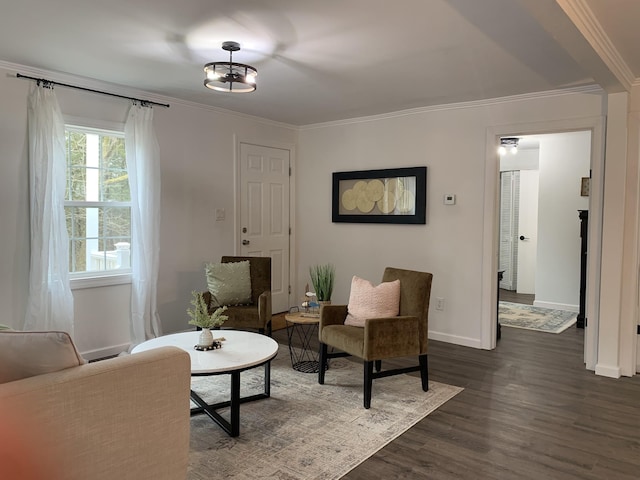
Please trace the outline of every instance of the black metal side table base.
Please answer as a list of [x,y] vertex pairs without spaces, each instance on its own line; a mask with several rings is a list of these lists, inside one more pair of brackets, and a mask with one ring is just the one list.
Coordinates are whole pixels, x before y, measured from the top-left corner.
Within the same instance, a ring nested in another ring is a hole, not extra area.
[[[318,335],[318,323],[298,323],[287,321],[287,326],[288,342],[292,368],[297,371],[305,373],[319,373],[319,367],[318,351],[311,349],[311,340]],[[297,349],[292,345],[294,337],[300,342],[301,348]],[[324,370],[328,369],[328,365],[326,365]]]

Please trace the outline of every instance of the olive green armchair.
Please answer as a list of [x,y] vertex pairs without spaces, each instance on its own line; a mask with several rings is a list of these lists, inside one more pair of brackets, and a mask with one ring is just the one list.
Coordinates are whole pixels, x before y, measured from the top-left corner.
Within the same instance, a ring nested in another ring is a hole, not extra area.
[[[432,280],[432,273],[412,271],[388,267],[384,271],[382,282],[389,282],[400,279],[400,299],[399,316],[387,318],[366,318],[364,327],[344,325],[348,313],[346,305],[326,305],[321,308],[319,327],[319,338],[320,346],[319,357],[320,365],[327,366],[328,359],[338,357],[355,356],[364,360],[364,408],[370,409],[373,379],[417,371],[421,373],[422,391],[428,391],[428,367],[427,358],[428,336],[428,313]],[[408,356],[418,356],[418,365],[409,367],[382,370],[382,360]],[[318,380],[320,384],[324,384],[326,368],[319,368]],[[329,346],[333,347],[332,352],[327,351]]]
[[[260,333],[265,333],[271,337],[272,330],[271,271],[271,257],[222,256],[221,263],[228,263],[239,262],[248,260],[250,264],[251,292],[251,300],[249,304],[239,305],[228,305],[224,314],[229,317],[224,323],[223,328],[228,328],[256,330]],[[212,302],[212,294],[208,291],[204,291],[203,296],[210,314],[219,307]]]

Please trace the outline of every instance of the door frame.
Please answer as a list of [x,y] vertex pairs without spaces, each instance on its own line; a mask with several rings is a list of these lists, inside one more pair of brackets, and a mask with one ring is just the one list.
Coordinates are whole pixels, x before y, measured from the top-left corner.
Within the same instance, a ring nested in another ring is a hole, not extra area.
[[587,369],[594,370],[597,362],[598,333],[599,325],[599,303],[602,245],[602,227],[603,207],[605,127],[606,123],[604,115],[583,118],[487,127],[486,134],[484,206],[482,280],[481,319],[481,348],[492,349],[496,348],[498,284],[497,276],[499,252],[499,157],[496,147],[499,143],[499,138],[503,136],[550,134],[587,130],[591,131],[591,175],[589,205],[590,217],[588,240],[587,293],[586,315],[589,321],[585,334],[585,361]]
[[295,220],[296,216],[295,206],[296,184],[295,179],[296,167],[296,149],[294,144],[269,140],[247,137],[233,134],[234,150],[234,230],[233,234],[234,250],[234,254],[238,255],[241,250],[241,183],[241,143],[285,150],[289,151],[290,168],[291,172],[289,179],[289,224],[290,228],[289,243],[289,309],[291,306],[291,299],[295,297],[296,292],[293,286],[297,284],[297,257]]

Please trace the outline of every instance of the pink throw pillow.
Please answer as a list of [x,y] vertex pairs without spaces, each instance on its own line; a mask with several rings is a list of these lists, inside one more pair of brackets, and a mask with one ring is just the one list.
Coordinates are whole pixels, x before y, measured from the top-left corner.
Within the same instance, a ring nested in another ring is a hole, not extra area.
[[345,325],[364,327],[366,318],[378,318],[393,317],[399,315],[400,293],[400,280],[396,280],[391,282],[383,282],[376,286],[364,279],[354,276],[352,280],[350,295],[348,306],[348,314],[345,321]]

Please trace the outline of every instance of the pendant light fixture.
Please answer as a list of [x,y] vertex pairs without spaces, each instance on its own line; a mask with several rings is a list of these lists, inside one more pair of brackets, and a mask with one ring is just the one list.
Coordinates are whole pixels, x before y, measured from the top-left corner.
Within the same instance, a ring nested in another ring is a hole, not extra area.
[[227,41],[222,43],[222,49],[229,52],[229,62],[209,62],[203,67],[206,74],[204,82],[206,87],[219,92],[236,93],[247,93],[255,91],[256,87],[256,83],[257,69],[249,65],[233,62],[232,56],[234,51],[240,51],[240,44],[232,41]]

